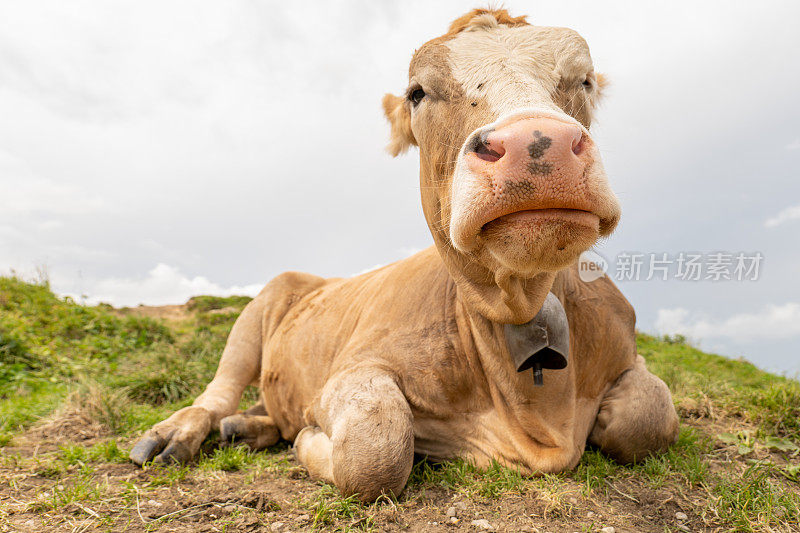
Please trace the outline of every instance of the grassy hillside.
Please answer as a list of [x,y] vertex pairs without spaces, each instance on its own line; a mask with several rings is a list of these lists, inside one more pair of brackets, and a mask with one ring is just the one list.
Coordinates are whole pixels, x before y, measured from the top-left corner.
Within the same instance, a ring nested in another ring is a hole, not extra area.
[[[482,472],[461,461],[437,465],[422,461],[416,464],[408,488],[400,498],[364,506],[341,496],[331,487],[308,480],[281,442],[265,452],[252,453],[241,447],[219,448],[212,435],[196,463],[185,467],[149,467],[143,471],[126,462],[127,451],[140,432],[192,400],[212,377],[229,329],[248,298],[197,297],[160,319],[158,308],[116,310],[106,306],[89,307],[55,297],[46,285],[29,284],[13,278],[0,278],[0,530],[172,530],[181,531],[268,530],[405,530],[596,531],[612,526],[618,531],[686,531],[691,530],[800,531],[800,383],[763,372],[748,363],[704,353],[678,340],[639,335],[639,349],[652,370],[670,386],[683,423],[679,441],[667,454],[630,466],[619,465],[590,448],[574,472],[529,479],[499,465]],[[256,391],[249,388],[241,405],[248,406],[256,400]]]

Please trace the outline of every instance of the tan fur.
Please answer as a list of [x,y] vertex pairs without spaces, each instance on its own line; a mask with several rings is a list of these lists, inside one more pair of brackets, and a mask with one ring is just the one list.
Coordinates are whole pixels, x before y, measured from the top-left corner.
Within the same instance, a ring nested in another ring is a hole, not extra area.
[[384,112],[391,123],[390,142],[387,146],[387,150],[391,155],[396,156],[407,151],[410,146],[417,144],[410,126],[410,115],[408,109],[405,105],[405,99],[391,94],[386,94],[382,101]]
[[[674,417],[666,417],[662,415],[673,409],[670,391],[662,381],[647,371],[643,358],[639,356],[634,366],[620,376],[614,386],[603,399],[596,423],[588,440],[619,462],[632,462],[643,459],[651,453],[665,450],[677,437],[679,429],[678,419]],[[650,409],[641,409],[641,405],[649,405]]]
[[[579,279],[573,257],[567,269],[544,269],[545,257],[531,259],[536,275],[511,270],[484,256],[456,250],[450,239],[452,182],[460,149],[471,131],[497,119],[498,93],[510,98],[536,98],[536,105],[551,107],[588,127],[595,99],[580,92],[583,104],[577,107],[558,95],[576,88],[561,86],[554,75],[542,75],[538,83],[549,90],[520,94],[493,83],[486,91],[458,80],[470,69],[462,62],[453,63],[451,42],[470,32],[496,32],[501,37],[510,28],[531,28],[534,33],[514,34],[512,42],[536,34],[556,51],[562,37],[581,54],[582,41],[566,30],[536,29],[502,11],[478,10],[456,20],[448,33],[422,46],[410,66],[410,82],[423,84],[430,97],[414,109],[407,98],[386,95],[382,104],[392,126],[390,152],[397,154],[412,144],[420,146],[420,181],[423,208],[435,245],[404,260],[350,279],[324,279],[306,274],[286,273],[271,281],[243,312],[231,333],[216,376],[196,402],[153,427],[130,452],[133,461],[189,459],[212,427],[222,427],[224,437],[260,447],[280,436],[294,443],[295,454],[312,476],[334,483],[344,492],[370,501],[385,493],[399,493],[407,481],[415,452],[433,459],[463,457],[483,467],[496,460],[530,474],[563,471],[577,465],[588,439],[620,460],[630,461],[664,448],[676,438],[677,418],[665,384],[648,372],[636,354],[633,309],[607,276],[588,284]],[[505,343],[504,323],[530,321],[550,290],[562,301],[570,324],[570,359],[565,370],[547,370],[544,387],[535,387],[529,373],[517,373]],[[234,414],[244,387],[255,380],[260,384],[263,405],[245,414]],[[558,60],[550,67],[589,76],[591,64],[559,66]],[[491,243],[509,237],[500,232],[481,237]]]
[[459,33],[471,27],[491,27],[501,24],[509,26],[520,26],[527,25],[526,16],[511,17],[505,9],[474,9],[453,21],[444,37],[450,37]]

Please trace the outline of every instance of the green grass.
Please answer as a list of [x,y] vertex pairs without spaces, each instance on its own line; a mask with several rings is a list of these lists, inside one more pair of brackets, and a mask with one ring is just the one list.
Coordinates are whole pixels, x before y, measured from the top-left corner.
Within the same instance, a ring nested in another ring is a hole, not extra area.
[[89,473],[81,473],[80,475],[71,477],[70,481],[65,481],[65,484],[57,484],[42,498],[37,502],[30,506],[30,510],[37,512],[62,508],[72,503],[79,502],[93,501],[101,498],[107,487],[105,484],[96,479]]
[[408,483],[410,487],[437,487],[486,498],[495,498],[501,495],[513,492],[521,492],[526,488],[530,478],[513,469],[494,462],[487,469],[482,469],[463,459],[457,459],[442,463],[433,463],[424,460],[416,463],[413,468]]
[[348,526],[342,530],[371,530],[373,526],[373,518],[370,512],[376,504],[367,505],[360,503],[356,496],[343,497],[335,488],[329,485],[324,485],[305,506],[313,512],[313,528],[327,528],[336,524],[340,521],[346,522]]
[[710,488],[712,497],[707,510],[725,523],[740,531],[752,531],[763,527],[784,528],[788,526],[800,527],[800,500],[795,493],[785,491],[773,478],[769,467],[758,464],[751,466],[739,476],[720,476],[713,481]]
[[191,473],[191,467],[187,465],[172,464],[162,465],[152,465],[148,467],[150,475],[150,481],[149,483],[151,487],[169,486],[170,487],[180,483]]
[[606,495],[609,491],[609,481],[633,479],[654,489],[674,485],[691,488],[700,486],[707,478],[708,472],[707,460],[713,449],[710,439],[696,430],[684,428],[681,432],[677,443],[664,454],[647,458],[635,465],[621,465],[594,449],[587,449],[575,471],[554,475],[547,475],[532,479],[516,470],[494,462],[487,468],[481,469],[462,459],[458,459],[439,464],[421,460],[414,465],[409,481],[409,487],[437,487],[487,499],[494,499],[510,493],[522,494],[533,486],[552,492],[554,480],[571,481],[586,497],[597,491]]
[[193,297],[189,300],[188,305],[189,309],[193,311],[203,313],[216,310],[231,308],[240,310],[253,299],[246,296],[233,296],[225,297],[202,295]]
[[201,392],[213,375],[228,333],[237,316],[236,312],[208,314],[215,310],[225,308],[241,309],[250,299],[246,297],[199,297],[192,300],[197,312],[186,324],[168,325],[159,320],[117,312],[107,305],[83,306],[67,298],[57,298],[46,283],[28,283],[12,277],[0,277],[0,447],[9,444],[14,436],[36,421],[59,409],[71,408],[88,412],[92,418],[100,422],[114,435],[127,435],[147,427],[188,402]]
[[[81,412],[104,428],[103,439],[90,445],[69,444],[31,458],[11,453],[0,455],[0,466],[28,469],[47,482],[47,494],[30,505],[43,512],[72,505],[78,511],[88,502],[119,497],[132,509],[144,491],[164,487],[180,487],[197,476],[244,475],[248,484],[265,471],[291,476],[297,469],[286,453],[286,442],[256,454],[242,446],[216,448],[209,439],[196,463],[189,466],[147,466],[147,481],[111,490],[99,475],[104,465],[125,464],[131,438],[192,401],[212,377],[231,326],[250,298],[199,296],[190,301],[191,314],[181,322],[162,322],[104,306],[86,306],[53,295],[47,284],[27,283],[14,278],[0,278],[0,449],[42,418],[64,412]],[[544,512],[571,520],[575,500],[600,501],[613,497],[638,500],[639,491],[663,491],[694,503],[693,512],[708,528],[743,531],[800,529],[800,382],[763,372],[749,363],[702,352],[679,338],[660,338],[639,333],[638,346],[650,369],[668,384],[684,423],[677,443],[664,454],[647,458],[634,465],[620,465],[596,450],[588,449],[574,471],[531,478],[495,462],[483,470],[462,459],[436,464],[421,460],[414,465],[405,496],[366,506],[324,484],[310,494],[299,497],[297,505],[308,512],[315,529],[372,530],[381,505],[409,506],[428,491],[443,491],[478,502],[497,502],[508,496],[523,497],[531,493],[546,504]],[[720,433],[702,428],[707,421],[735,427],[734,433]],[[241,405],[248,408],[256,399],[256,389],[248,389]],[[598,528],[576,524],[575,530]]]
[[62,383],[41,379],[20,379],[10,383],[0,383],[0,447],[7,445],[15,435],[42,417],[52,412],[61,404],[67,393],[67,387]]
[[215,449],[210,456],[204,456],[199,462],[198,467],[202,469],[218,470],[229,472],[242,470],[256,463],[262,454],[258,454],[251,451],[248,447],[243,445],[239,446],[229,446]]
[[689,345],[669,338],[663,339],[639,333],[637,341],[639,352],[646,360],[649,369],[664,380],[671,390],[676,404],[685,416],[716,416],[725,415],[740,418],[757,426],[761,436],[772,435],[791,438],[800,442],[800,382],[761,371],[750,363],[703,352]]
[[127,451],[120,448],[116,441],[109,440],[86,447],[76,445],[60,446],[59,457],[63,463],[67,466],[78,464],[98,462],[105,463],[123,463],[128,461],[127,455]]

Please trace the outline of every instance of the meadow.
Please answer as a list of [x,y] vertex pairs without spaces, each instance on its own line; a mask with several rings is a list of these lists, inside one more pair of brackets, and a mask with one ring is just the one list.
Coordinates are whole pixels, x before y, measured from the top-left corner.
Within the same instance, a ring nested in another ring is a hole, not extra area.
[[[87,306],[54,295],[46,282],[27,282],[13,277],[0,277],[0,531],[462,531],[800,531],[800,382],[767,373],[749,363],[702,352],[679,338],[657,338],[640,332],[637,343],[651,370],[668,383],[681,419],[680,439],[668,452],[633,465],[620,465],[589,447],[574,472],[530,478],[497,464],[483,471],[462,460],[437,465],[419,457],[404,494],[366,505],[340,495],[334,487],[310,480],[294,460],[285,441],[259,453],[240,446],[221,446],[215,434],[206,439],[200,458],[188,465],[134,467],[126,455],[140,432],[192,401],[210,380],[232,324],[249,298],[197,296],[184,305],[117,309],[107,305]],[[258,391],[250,387],[242,400],[243,409],[255,403]]]

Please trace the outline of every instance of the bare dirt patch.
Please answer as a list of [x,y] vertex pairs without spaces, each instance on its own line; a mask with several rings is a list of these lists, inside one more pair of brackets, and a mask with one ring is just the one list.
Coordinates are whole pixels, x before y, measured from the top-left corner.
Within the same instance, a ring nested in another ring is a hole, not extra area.
[[[265,452],[246,454],[243,465],[214,461],[213,442],[206,443],[209,456],[185,467],[149,467],[143,470],[129,463],[82,460],[68,462],[58,450],[42,454],[42,445],[57,427],[67,428],[59,441],[83,446],[99,438],[84,438],[95,426],[93,422],[67,416],[35,428],[20,436],[18,445],[3,449],[0,470],[0,531],[270,531],[355,530],[436,532],[465,531],[599,531],[612,526],[617,532],[632,531],[648,532],[718,530],[704,513],[708,497],[703,491],[665,479],[661,486],[654,486],[652,480],[609,474],[600,486],[588,491],[581,481],[567,476],[536,478],[521,485],[501,488],[496,495],[479,495],[469,486],[451,487],[415,480],[398,500],[387,498],[367,506],[342,498],[333,488],[309,479],[288,451],[288,443]],[[118,441],[120,449],[126,449],[133,441]],[[233,471],[219,469],[228,465]]]

